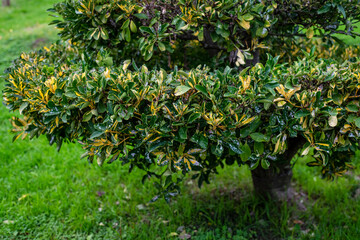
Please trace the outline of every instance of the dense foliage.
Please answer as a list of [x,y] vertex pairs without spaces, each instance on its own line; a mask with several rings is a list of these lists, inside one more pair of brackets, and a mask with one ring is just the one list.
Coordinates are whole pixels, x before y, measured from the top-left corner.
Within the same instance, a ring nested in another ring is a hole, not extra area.
[[[60,148],[63,140],[80,141],[87,152],[82,156],[92,161],[95,156],[100,165],[105,161],[111,162],[119,159],[125,163],[130,163],[130,168],[138,167],[147,171],[147,176],[158,176],[179,171],[185,173],[191,170],[198,172],[199,182],[207,181],[210,173],[216,172],[216,167],[226,164],[249,164],[253,169],[260,165],[267,169],[271,164],[286,160],[282,156],[290,139],[302,136],[307,140],[302,154],[307,154],[313,147],[315,161],[309,164],[322,167],[324,176],[342,175],[357,147],[360,125],[358,93],[360,76],[359,62],[338,64],[327,60],[312,61],[310,56],[289,66],[276,64],[277,58],[270,57],[265,65],[259,64],[247,71],[237,72],[227,67],[224,71],[211,72],[206,68],[199,67],[188,72],[175,69],[171,74],[163,70],[148,70],[144,65],[140,68],[126,60],[120,67],[83,70],[82,64],[75,64],[72,57],[76,50],[70,46],[54,45],[50,50],[22,55],[10,70],[4,96],[4,102],[10,110],[20,110],[25,119],[14,118],[13,125],[18,133],[15,138],[29,134],[31,138],[45,133],[51,144],[56,142]],[[170,176],[163,187],[173,187]],[[56,58],[54,52],[62,55],[63,59]],[[165,166],[155,170],[152,165]]]
[[[330,179],[337,175],[342,175],[358,146],[360,123],[359,108],[360,60],[354,57],[342,63],[332,60],[319,59],[315,53],[322,54],[315,48],[291,58],[288,43],[303,35],[310,39],[316,34],[329,41],[334,41],[332,34],[342,32],[354,36],[353,24],[360,19],[358,1],[241,1],[237,0],[211,1],[116,1],[94,0],[72,1],[68,0],[51,8],[64,18],[54,22],[60,30],[60,36],[65,40],[37,52],[21,55],[7,71],[4,104],[12,111],[19,110],[24,118],[13,118],[14,131],[18,133],[14,138],[47,136],[51,144],[56,143],[59,149],[63,141],[80,142],[86,151],[83,156],[92,162],[95,158],[99,165],[119,160],[133,168],[137,167],[146,171],[143,181],[153,176],[161,180],[156,186],[166,199],[178,192],[177,184],[191,169],[200,184],[209,181],[209,174],[217,172],[216,168],[225,164],[249,165],[251,169],[275,167],[282,163],[289,163],[293,155],[300,149],[303,155],[313,154],[314,160],[308,165],[321,167],[323,176]],[[267,56],[263,63],[259,63],[259,51],[275,41],[279,52],[291,63],[278,63],[279,57]],[[281,40],[288,35],[286,41]]]
[[[301,38],[293,39],[293,41],[284,42],[282,47],[280,48],[262,51],[272,54],[270,55],[280,55],[279,62],[283,63],[287,62],[290,63],[296,61],[305,57],[307,53],[311,52],[312,48],[314,48],[314,55],[317,58],[331,59],[339,62],[343,62],[347,60],[354,62],[360,54],[360,46],[354,45],[339,44],[335,40],[331,39],[324,41],[318,38],[307,39]],[[266,61],[266,56],[262,56],[262,61],[260,62]]]
[[[138,62],[143,60],[147,61],[156,56],[149,64],[163,67],[185,66],[191,68],[209,61],[206,57],[199,62],[193,58],[188,62],[183,58],[185,49],[190,54],[196,49],[207,49],[214,58],[215,67],[221,64],[238,66],[254,58],[258,58],[256,50],[271,47],[278,50],[293,43],[292,39],[303,36],[310,38],[315,37],[338,39],[332,34],[339,33],[353,36],[358,35],[354,30],[354,24],[360,20],[360,0],[337,0],[325,1],[291,0],[246,0],[223,0],[219,1],[199,0],[130,1],[112,0],[86,0],[80,1],[68,0],[56,5],[51,11],[56,12],[64,19],[52,21],[61,31],[60,36],[83,46],[87,51],[89,58],[101,50],[107,50],[109,54],[107,62],[117,62],[126,59],[134,58]],[[201,44],[191,43],[195,41]]]

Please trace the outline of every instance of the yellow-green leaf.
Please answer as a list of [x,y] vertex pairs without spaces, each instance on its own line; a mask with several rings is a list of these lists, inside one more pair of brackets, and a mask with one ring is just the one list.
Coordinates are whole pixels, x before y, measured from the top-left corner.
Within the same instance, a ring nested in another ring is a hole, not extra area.
[[184,94],[190,90],[191,88],[187,86],[183,85],[176,87],[175,92],[175,96],[180,96]]
[[137,32],[137,28],[135,23],[133,22],[135,21],[131,21],[130,24],[130,28],[132,32],[136,33]]
[[314,36],[314,30],[311,28],[309,28],[306,32],[306,37],[310,39]]
[[244,28],[245,30],[249,30],[250,28],[250,22],[246,21],[245,19],[241,19],[239,22],[240,26]]
[[166,49],[165,45],[161,42],[158,42],[158,46],[160,50],[161,52],[162,50],[162,52],[166,50]]

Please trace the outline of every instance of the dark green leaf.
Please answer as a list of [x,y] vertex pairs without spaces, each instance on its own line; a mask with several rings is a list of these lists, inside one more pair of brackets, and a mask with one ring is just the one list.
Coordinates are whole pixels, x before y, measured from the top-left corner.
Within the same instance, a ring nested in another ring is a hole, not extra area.
[[98,137],[104,134],[105,133],[100,131],[96,131],[92,133],[90,137],[90,139],[93,139]]
[[188,123],[192,123],[197,119],[201,117],[201,114],[199,113],[193,113],[189,116]]
[[251,155],[252,151],[251,153],[251,149],[250,147],[246,142],[242,147],[241,145],[241,150],[244,152],[241,154],[240,155],[242,161],[245,162],[248,160]]
[[195,89],[199,91],[206,96],[208,96],[208,93],[205,87],[200,85],[195,85]]
[[257,142],[268,142],[270,139],[271,138],[261,133],[255,132],[257,133],[251,133],[250,135],[253,140]]
[[305,117],[306,116],[310,115],[310,111],[309,111],[305,109],[301,109],[303,110],[299,110],[299,111],[295,113],[295,118]]

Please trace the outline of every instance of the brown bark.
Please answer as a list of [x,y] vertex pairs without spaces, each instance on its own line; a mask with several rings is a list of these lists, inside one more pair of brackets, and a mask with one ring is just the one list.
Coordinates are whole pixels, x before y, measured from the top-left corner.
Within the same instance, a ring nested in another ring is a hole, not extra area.
[[221,49],[217,44],[218,43],[214,43],[211,37],[211,31],[208,27],[204,27],[204,41],[202,42],[203,48],[207,50],[211,57],[212,57],[216,56]]
[[301,137],[289,139],[288,146],[289,146],[285,153],[280,156],[281,161],[273,163],[270,168],[266,170],[259,166],[251,172],[253,181],[254,189],[255,193],[260,196],[264,198],[271,198],[277,200],[285,200],[291,198],[292,192],[290,189],[290,187],[292,176],[292,171],[291,160],[302,147],[305,144],[306,140]]
[[254,188],[255,194],[256,194],[264,198],[270,198],[278,200],[284,200],[288,198],[289,194],[288,190],[290,186],[292,175],[292,170],[291,166],[288,162],[287,164],[277,165],[279,166],[273,166],[266,170],[259,166],[251,172]]
[[2,5],[5,6],[10,6],[10,0],[2,0]]

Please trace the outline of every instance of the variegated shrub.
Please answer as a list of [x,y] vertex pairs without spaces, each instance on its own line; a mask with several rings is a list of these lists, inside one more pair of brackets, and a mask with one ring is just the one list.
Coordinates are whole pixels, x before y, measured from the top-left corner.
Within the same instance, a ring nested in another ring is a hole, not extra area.
[[[310,6],[308,1],[280,0],[276,1],[252,0],[193,1],[187,0],[174,1],[66,0],[50,10],[57,13],[63,18],[54,22],[59,30],[63,41],[37,52],[22,54],[7,71],[3,100],[9,111],[19,111],[22,117],[12,119],[15,135],[14,139],[46,135],[51,145],[56,143],[59,149],[64,141],[80,142],[86,152],[82,156],[101,165],[117,161],[128,164],[130,171],[136,166],[146,172],[143,180],[152,177],[160,179],[155,185],[166,200],[178,193],[178,182],[189,173],[201,183],[209,181],[209,176],[225,164],[249,165],[252,172],[255,188],[260,194],[272,193],[273,189],[287,189],[291,176],[290,162],[297,153],[314,156],[310,166],[319,166],[324,177],[331,179],[335,176],[340,176],[350,167],[349,163],[358,147],[360,124],[359,90],[360,86],[359,58],[343,62],[319,59],[315,53],[320,54],[315,48],[302,54],[303,59],[295,61],[293,56],[290,64],[278,63],[279,57],[269,56],[261,63],[258,49],[267,49],[272,42],[276,46],[286,46],[285,38],[304,37],[308,38],[319,37],[331,39],[336,32],[355,36],[354,23],[360,19],[359,1],[314,1]],[[279,53],[287,52],[284,47]]]
[[[216,172],[216,167],[235,162],[239,165],[248,164],[253,170],[259,166],[266,169],[288,159],[282,159],[292,139],[305,139],[302,154],[307,156],[312,148],[315,160],[308,165],[321,166],[323,175],[329,178],[343,174],[357,147],[360,127],[359,106],[360,71],[359,62],[338,64],[329,60],[312,61],[310,56],[289,66],[277,64],[277,58],[269,57],[267,62],[239,72],[233,69],[211,72],[204,66],[186,72],[176,69],[170,72],[163,70],[149,70],[145,65],[138,68],[134,62],[126,61],[117,68],[106,68],[83,69],[82,64],[76,64],[65,58],[61,60],[52,57],[56,51],[70,55],[77,52],[71,45],[54,45],[47,51],[22,55],[9,70],[4,96],[4,103],[12,111],[19,110],[23,118],[14,118],[12,122],[17,134],[15,138],[45,134],[51,143],[61,146],[62,141],[80,141],[86,151],[83,156],[91,161],[95,158],[99,165],[119,160],[147,171],[147,176],[160,176],[178,172],[186,173],[192,170],[200,182],[208,180],[209,174]],[[174,185],[169,177],[161,186],[171,192]],[[159,166],[157,170],[151,170],[153,165]]]

